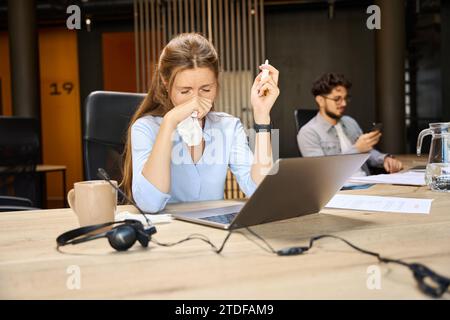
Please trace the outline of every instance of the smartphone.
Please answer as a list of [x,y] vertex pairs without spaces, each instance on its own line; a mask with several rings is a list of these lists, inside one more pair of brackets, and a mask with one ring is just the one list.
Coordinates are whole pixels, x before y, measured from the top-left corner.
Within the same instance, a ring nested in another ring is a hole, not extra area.
[[369,131],[377,131],[382,132],[383,126],[383,124],[381,123],[375,123],[375,121],[372,125],[372,129]]

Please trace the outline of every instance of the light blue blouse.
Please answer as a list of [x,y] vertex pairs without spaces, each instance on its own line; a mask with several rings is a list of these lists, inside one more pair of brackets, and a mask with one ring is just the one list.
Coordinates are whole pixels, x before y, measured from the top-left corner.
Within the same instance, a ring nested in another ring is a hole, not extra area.
[[203,134],[205,142],[204,152],[200,160],[194,164],[187,146],[175,129],[172,137],[173,145],[171,159],[171,189],[169,193],[163,193],[142,175],[143,168],[150,154],[163,118],[155,116],[146,116],[139,119],[132,125],[131,132],[132,158],[133,173],[132,186],[133,198],[143,211],[156,212],[163,210],[168,203],[196,201],[217,200],[223,199],[226,176],[228,167],[235,176],[240,188],[249,197],[255,190],[257,186],[251,177],[251,167],[253,163],[253,154],[249,146],[246,134],[240,120],[228,114],[219,112],[209,112],[205,119]]

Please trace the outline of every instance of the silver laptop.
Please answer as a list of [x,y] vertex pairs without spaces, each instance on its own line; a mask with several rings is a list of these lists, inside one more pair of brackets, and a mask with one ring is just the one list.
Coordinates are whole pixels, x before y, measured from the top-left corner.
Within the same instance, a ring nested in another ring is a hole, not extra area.
[[224,229],[236,229],[316,213],[320,211],[344,184],[348,178],[360,168],[368,158],[369,154],[358,154],[302,158],[280,159],[275,163],[271,170],[272,174],[267,175],[249,199],[241,204],[211,209],[172,213],[175,218],[182,220]]

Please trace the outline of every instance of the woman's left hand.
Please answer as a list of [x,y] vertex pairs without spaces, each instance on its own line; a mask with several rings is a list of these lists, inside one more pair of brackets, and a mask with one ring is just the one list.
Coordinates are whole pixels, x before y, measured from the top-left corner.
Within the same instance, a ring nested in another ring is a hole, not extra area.
[[280,93],[278,86],[279,71],[271,65],[261,65],[259,68],[262,70],[266,69],[269,70],[269,75],[266,79],[262,79],[262,72],[259,73],[254,82],[251,91],[251,103],[253,108],[253,112],[255,123],[260,124],[270,124],[270,112],[276,100]]

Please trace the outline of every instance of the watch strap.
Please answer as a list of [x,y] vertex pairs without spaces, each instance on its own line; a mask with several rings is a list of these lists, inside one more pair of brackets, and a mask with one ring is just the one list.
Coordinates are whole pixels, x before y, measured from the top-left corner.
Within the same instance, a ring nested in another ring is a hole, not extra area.
[[271,124],[267,124],[261,125],[263,124],[258,124],[254,123],[254,130],[257,132],[271,132],[272,126]]

